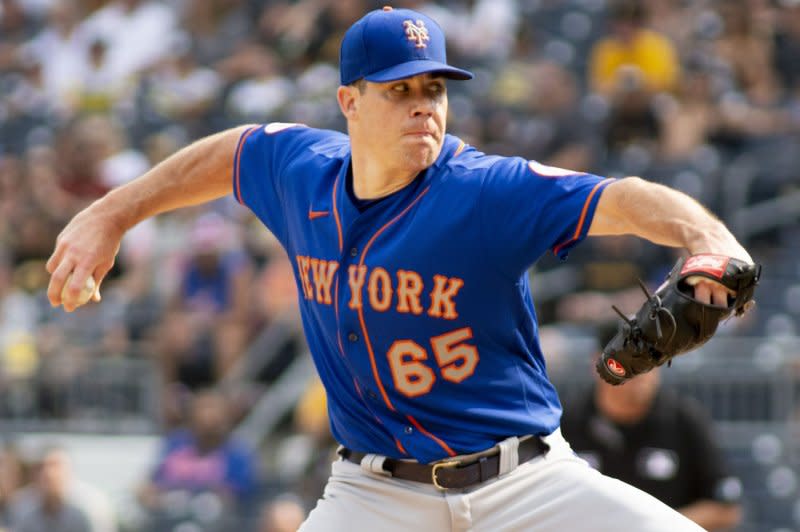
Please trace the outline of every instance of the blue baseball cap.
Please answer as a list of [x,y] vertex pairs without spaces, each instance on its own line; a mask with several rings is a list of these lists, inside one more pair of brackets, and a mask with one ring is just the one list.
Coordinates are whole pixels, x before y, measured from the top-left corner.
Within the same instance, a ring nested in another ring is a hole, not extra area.
[[416,11],[385,7],[368,13],[349,28],[342,41],[340,52],[340,76],[342,85],[348,85],[362,78],[375,82],[387,82],[427,73],[438,73],[452,79],[466,80],[474,78],[471,72],[453,67],[447,64],[444,33],[434,20]]

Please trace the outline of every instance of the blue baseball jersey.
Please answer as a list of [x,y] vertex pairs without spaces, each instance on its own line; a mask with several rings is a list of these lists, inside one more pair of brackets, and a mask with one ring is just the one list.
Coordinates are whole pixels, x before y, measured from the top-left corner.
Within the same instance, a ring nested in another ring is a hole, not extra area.
[[536,316],[526,271],[547,249],[564,258],[568,250],[586,236],[599,196],[611,179],[552,168],[519,158],[487,156],[448,134],[437,161],[408,185],[367,209],[359,209],[346,190],[351,156],[349,138],[341,133],[288,124],[250,127],[242,136],[235,154],[233,183],[236,200],[249,207],[280,241],[293,262],[305,335],[327,395],[331,430],[338,442],[353,450],[427,462],[485,449],[512,435],[548,434],[559,427],[561,408],[556,391],[548,379],[538,337]]

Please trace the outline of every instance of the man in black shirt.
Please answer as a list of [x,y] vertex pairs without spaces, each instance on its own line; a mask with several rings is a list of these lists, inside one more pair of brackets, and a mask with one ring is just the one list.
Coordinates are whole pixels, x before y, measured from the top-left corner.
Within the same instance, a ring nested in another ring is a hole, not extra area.
[[660,386],[659,368],[621,385],[615,387],[599,381],[584,396],[565,406],[561,425],[563,433],[575,452],[604,474],[634,485],[674,508],[708,530],[720,530],[735,526],[742,517],[738,501],[742,489],[739,480],[729,475],[724,466],[721,454],[714,443],[710,432],[711,424],[699,405]]

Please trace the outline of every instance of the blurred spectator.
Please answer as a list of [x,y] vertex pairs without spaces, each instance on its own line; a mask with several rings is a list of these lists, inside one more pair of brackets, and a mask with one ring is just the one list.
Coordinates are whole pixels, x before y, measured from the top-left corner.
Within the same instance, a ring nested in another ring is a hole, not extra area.
[[296,532],[306,517],[306,512],[298,498],[289,494],[284,494],[268,502],[262,510],[260,518],[257,532]]
[[296,406],[294,416],[294,427],[299,432],[308,435],[314,440],[328,446],[334,443],[329,430],[329,423],[326,392],[319,378],[314,377]]
[[81,4],[75,0],[64,0],[50,4],[46,25],[32,40],[25,44],[24,52],[41,64],[44,90],[62,116],[66,116],[74,109],[76,96],[81,90],[81,84],[87,61],[87,44],[84,37],[78,29],[83,13]]
[[260,37],[263,42],[275,43],[275,51],[289,64],[299,61],[303,56],[314,54],[320,45],[320,39],[324,38],[327,31],[332,30],[324,23],[323,11],[328,2],[304,1],[294,2],[270,2],[265,5],[259,18],[258,28]]
[[18,274],[24,267],[12,268],[11,260],[0,247],[0,415],[11,416],[30,414],[32,400],[34,393],[29,383],[39,369],[40,360],[38,351],[36,334],[40,314],[34,299],[29,293],[24,290]]
[[82,29],[94,42],[103,42],[107,49],[106,61],[109,68],[109,76],[116,80],[128,80],[137,76],[141,71],[154,65],[168,54],[173,43],[171,38],[177,25],[177,18],[170,3],[147,0],[112,0],[90,15],[82,24]]
[[576,76],[562,65],[549,61],[532,62],[528,58],[520,57],[500,68],[491,93],[491,100],[497,107],[486,122],[487,136],[495,140],[491,143],[487,143],[486,150],[503,154],[519,154],[547,165],[578,170],[585,170],[591,167],[595,157],[596,145],[594,138],[597,132],[582,112],[578,101],[580,93]]
[[183,24],[193,44],[193,53],[196,60],[201,64],[210,65],[231,55],[252,33],[254,22],[245,0],[194,0],[183,4],[181,16]]
[[196,220],[189,236],[190,257],[185,267],[183,279],[175,308],[194,314],[217,318],[227,316],[233,320],[245,318],[252,273],[248,258],[239,248],[237,229],[222,217],[213,213],[202,215]]
[[116,530],[116,525],[107,499],[93,488],[75,478],[72,471],[69,456],[62,448],[50,448],[43,453],[35,482],[21,491],[14,499],[12,506],[12,529],[16,532],[41,532],[45,531],[60,532],[112,532]]
[[108,113],[130,104],[130,100],[134,87],[132,82],[116,75],[109,57],[109,44],[105,37],[94,37],[88,44],[86,51],[86,59],[84,67],[80,73],[77,86],[72,99],[72,106],[75,114],[101,113]]
[[328,97],[331,91],[335,91],[339,83],[339,74],[333,63],[321,61],[312,64],[301,73],[296,80],[295,89],[298,99],[293,98],[286,111],[298,121],[305,123],[320,123],[331,129],[342,129],[342,116],[337,104]]
[[253,270],[249,257],[239,248],[237,228],[216,213],[206,213],[196,218],[189,232],[189,253],[183,265],[177,291],[172,296],[168,311],[158,333],[158,349],[168,383],[176,382],[190,390],[214,385],[240,356],[253,334],[249,315]]
[[125,184],[147,171],[151,166],[145,155],[132,146],[121,123],[111,115],[96,115],[87,120],[95,130],[99,139],[104,143],[103,156],[98,163],[99,180],[104,185],[112,188]]
[[613,304],[626,311],[638,308],[644,296],[638,284],[639,278],[652,288],[658,286],[669,271],[675,259],[670,251],[627,236],[619,236],[590,240],[585,243],[585,251],[577,249],[569,264],[562,267],[574,269],[574,286],[565,287],[555,303],[555,316],[557,321],[581,322],[596,325],[616,316],[612,308]]
[[[620,72],[620,84],[615,88],[610,100],[611,108],[606,128],[606,146],[611,154],[622,156],[627,148],[632,146],[644,148],[648,154],[656,151],[661,133],[661,127],[653,103],[652,95],[643,84],[634,71]],[[625,168],[622,173],[637,173]]]
[[[3,41],[15,44],[19,44],[29,37],[34,31],[34,26],[32,18],[25,8],[23,1],[17,0],[0,0],[0,34],[3,38]],[[1,62],[0,66],[4,66]]]
[[469,63],[481,63],[506,60],[514,47],[517,27],[521,20],[518,0],[472,0],[465,2],[452,2],[442,6],[440,2],[425,3],[412,1],[410,8],[419,10],[437,21],[448,36],[448,42],[453,52]]
[[152,107],[167,123],[176,122],[184,122],[192,137],[201,136],[207,132],[204,126],[206,115],[215,102],[221,87],[221,78],[213,69],[201,67],[196,61],[189,38],[185,34],[173,39],[175,41],[172,52],[158,66],[154,68],[147,81],[149,102]]
[[271,235],[265,237],[262,233],[261,238],[267,242],[261,242],[267,257],[267,262],[261,270],[257,282],[260,289],[256,305],[260,313],[264,315],[266,322],[283,317],[299,323],[300,317],[298,303],[297,287],[294,280],[292,262],[275,237]]
[[663,160],[671,162],[689,160],[696,150],[706,143],[714,132],[721,127],[721,118],[716,107],[713,75],[699,59],[688,64],[685,70],[674,100],[668,100],[667,107],[658,114],[661,135],[660,144],[660,155]]
[[70,208],[76,211],[107,192],[111,188],[101,180],[101,162],[111,154],[108,139],[109,130],[107,121],[99,115],[79,117],[60,133],[57,150],[58,166],[54,168],[58,173],[58,183],[61,190],[70,197]]
[[166,436],[161,454],[150,479],[141,489],[139,493],[141,503],[153,512],[172,512],[176,493],[185,493],[192,497],[204,496],[218,507],[218,512],[239,508],[251,502],[258,487],[258,463],[253,452],[242,443],[231,437],[230,430],[232,421],[227,400],[221,393],[209,389],[196,394],[191,402],[188,427],[174,431]]
[[669,39],[645,26],[646,16],[646,5],[638,0],[614,0],[611,5],[611,32],[595,44],[592,50],[589,65],[589,75],[591,90],[607,96],[621,90],[629,89],[633,83],[647,92],[671,91],[675,88],[680,75],[680,64],[676,51]]
[[13,220],[20,204],[29,201],[27,197],[28,191],[24,183],[24,174],[20,158],[9,154],[0,157],[0,247],[8,247],[14,228]]
[[266,5],[260,15],[258,28],[261,42],[270,43],[270,47],[280,56],[288,71],[301,70],[309,65],[316,58],[333,63],[338,62],[338,44],[346,28],[366,11],[375,7],[367,0],[302,0],[297,2],[273,2]]
[[29,130],[48,121],[53,119],[56,113],[56,106],[47,92],[43,77],[42,64],[40,59],[32,55],[22,54],[11,74],[5,80],[6,84],[0,102],[6,113],[8,120],[13,120],[11,125],[24,126],[20,131],[24,129]]
[[35,484],[19,495],[12,506],[12,529],[19,532],[41,532],[47,530],[70,532],[91,532],[92,528],[86,512],[73,503],[67,500],[67,490],[71,474],[69,463],[63,451],[51,451],[46,454],[41,464]]
[[723,31],[716,43],[716,52],[728,64],[737,85],[747,96],[750,101],[760,105],[772,103],[779,96],[776,74],[772,66],[772,44],[771,35],[767,26],[761,23],[763,18],[758,11],[757,3],[749,0],[729,0],[717,4],[717,8],[723,20]]
[[76,206],[84,204],[61,188],[58,175],[56,152],[49,145],[31,149],[25,155],[23,171],[25,178],[13,195],[15,201],[9,221],[15,229],[8,240],[17,264],[32,260],[42,260],[49,256],[51,245],[58,233],[61,221],[72,215]]
[[25,482],[24,474],[25,474],[23,462],[16,448],[11,445],[7,444],[0,448],[0,530],[6,530],[11,524],[11,505],[14,497]]
[[[316,46],[309,47],[306,51],[306,58],[302,63],[306,65],[314,64],[315,58],[338,67],[339,47],[345,31],[353,21],[362,16],[366,11],[380,7],[372,0],[323,0],[323,8],[320,14],[320,20],[319,29],[316,38]],[[315,0],[308,2],[313,4]]]
[[282,73],[276,56],[268,51],[257,47],[248,46],[221,64],[221,73],[230,80],[235,80],[227,96],[225,103],[225,110],[242,121],[252,120],[258,117],[266,117],[270,120],[279,120],[283,118],[282,111],[294,95],[294,83]]
[[533,122],[538,124],[542,128],[532,144],[534,151],[531,158],[548,165],[580,171],[586,171],[594,166],[597,144],[595,138],[597,131],[595,126],[581,109],[580,100],[580,89],[576,76],[566,68],[554,62],[543,62],[535,68],[534,94],[531,100],[531,114],[534,118]]
[[645,14],[647,18],[647,26],[668,38],[678,53],[682,56],[688,55],[696,44],[695,39],[699,30],[697,26],[701,26],[708,15],[708,4],[704,2],[699,2],[680,0],[641,0],[645,5]]
[[[72,214],[89,200],[95,199],[112,188],[124,184],[149,169],[150,164],[145,155],[132,147],[120,122],[111,114],[91,114],[78,117],[59,132],[58,148],[55,152],[47,146],[39,146],[28,151],[29,173],[35,174],[34,194],[42,207],[49,211],[55,211],[59,217]],[[38,194],[40,187],[46,189],[46,193]]]
[[778,2],[778,11],[776,19],[776,30],[774,35],[773,54],[773,62],[774,68],[784,88],[790,93],[790,97],[800,98],[800,2],[793,0],[783,0]]
[[278,468],[276,472],[282,482],[295,487],[295,493],[312,506],[322,495],[322,489],[330,473],[330,463],[338,458],[335,453],[337,445],[330,432],[326,393],[319,377],[315,376],[310,379],[305,391],[297,403],[292,418],[291,435],[285,439],[276,451]]
[[154,166],[163,160],[170,154],[184,146],[188,141],[185,131],[177,123],[150,135],[143,140],[143,150],[150,165]]
[[[722,455],[715,443],[711,431],[711,423],[700,405],[660,386],[660,369],[656,369],[618,386],[612,386],[596,378],[595,386],[584,396],[565,405],[562,426],[563,433],[576,453],[604,474],[621,480],[647,492],[679,511],[707,530],[723,530],[736,526],[742,517],[738,502],[742,489],[740,481],[727,472]],[[609,326],[601,335],[601,345],[605,345],[617,330]]]

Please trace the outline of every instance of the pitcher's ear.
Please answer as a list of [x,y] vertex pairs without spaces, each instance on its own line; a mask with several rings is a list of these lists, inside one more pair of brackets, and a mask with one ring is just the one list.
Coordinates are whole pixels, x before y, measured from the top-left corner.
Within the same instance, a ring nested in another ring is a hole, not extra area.
[[337,99],[340,109],[345,117],[350,120],[354,120],[357,116],[359,93],[359,89],[353,85],[347,86],[340,86],[337,91]]

